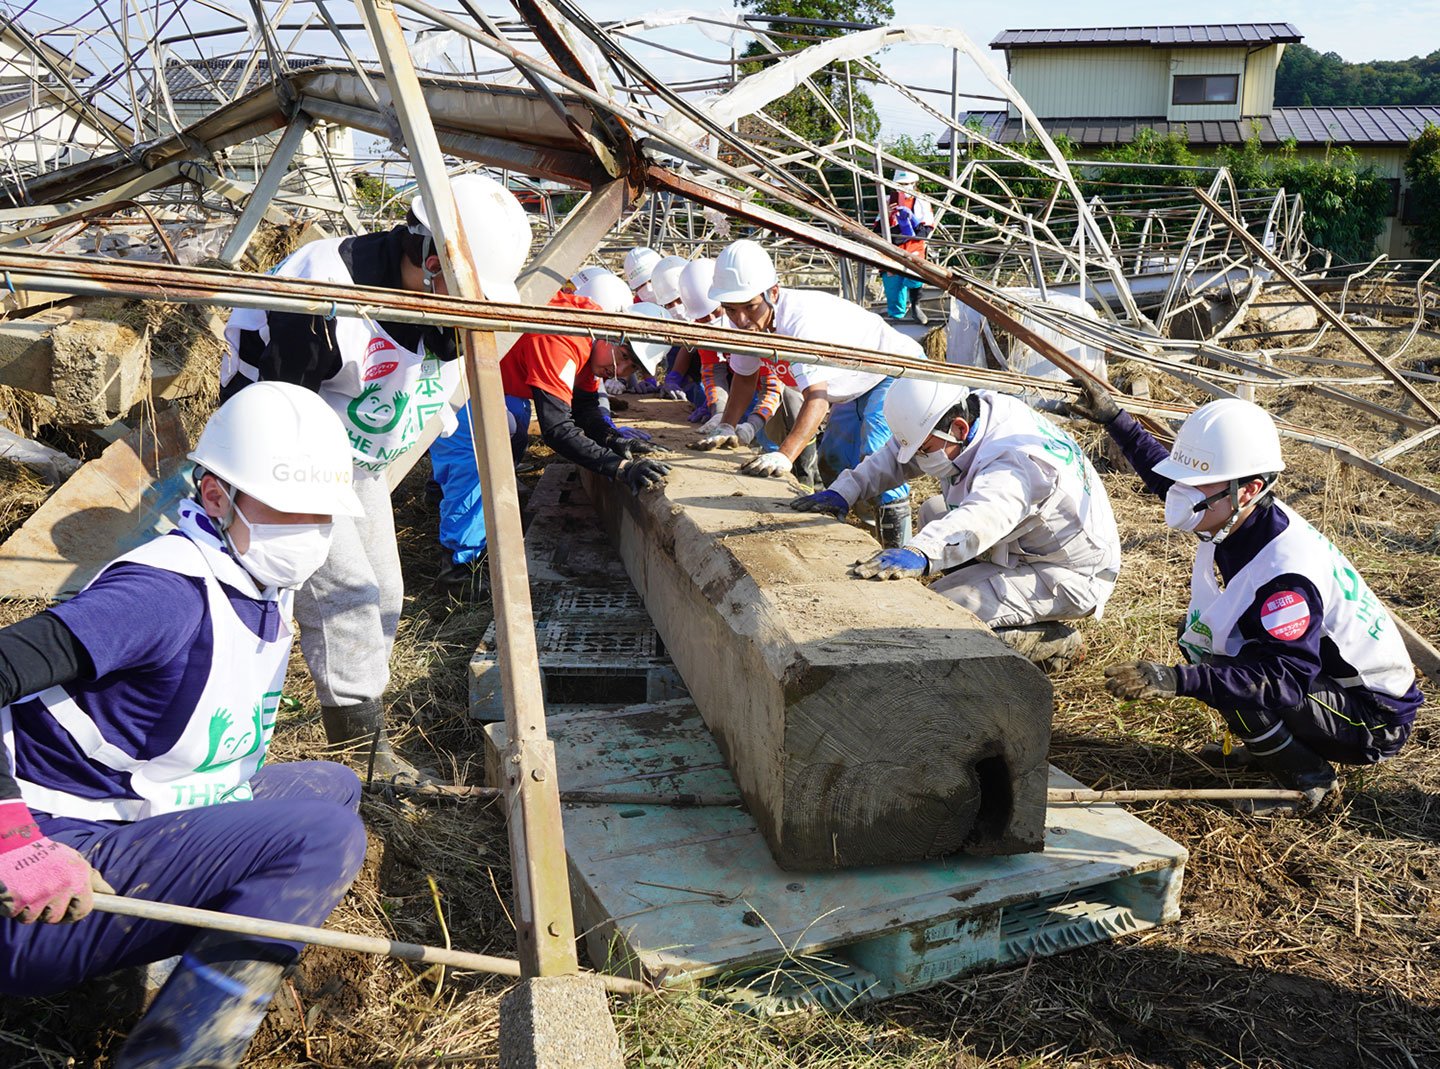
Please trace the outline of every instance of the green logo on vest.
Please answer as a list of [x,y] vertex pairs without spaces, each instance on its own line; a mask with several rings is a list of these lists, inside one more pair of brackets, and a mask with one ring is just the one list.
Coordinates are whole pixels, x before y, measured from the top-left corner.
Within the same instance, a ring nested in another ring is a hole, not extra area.
[[379,396],[382,388],[379,383],[372,383],[364,388],[347,406],[347,412],[353,424],[368,433],[377,435],[386,434],[400,423],[410,399],[409,394],[399,390],[391,396],[388,401]]

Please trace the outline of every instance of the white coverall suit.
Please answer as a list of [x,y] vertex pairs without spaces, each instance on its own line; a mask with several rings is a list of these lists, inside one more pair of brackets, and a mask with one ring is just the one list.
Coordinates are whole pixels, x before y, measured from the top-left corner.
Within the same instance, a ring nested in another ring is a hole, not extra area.
[[[1114,587],[1120,563],[1120,540],[1107,494],[1089,460],[1070,436],[1019,400],[987,391],[975,391],[980,411],[967,441],[954,462],[954,473],[920,509],[922,527],[909,546],[927,555],[930,574],[944,573],[931,588],[971,611],[990,627],[1017,627],[1044,621],[1099,616]],[[889,486],[923,474],[915,462],[901,464],[894,439],[855,468],[841,474],[830,487],[849,501],[868,499]]]

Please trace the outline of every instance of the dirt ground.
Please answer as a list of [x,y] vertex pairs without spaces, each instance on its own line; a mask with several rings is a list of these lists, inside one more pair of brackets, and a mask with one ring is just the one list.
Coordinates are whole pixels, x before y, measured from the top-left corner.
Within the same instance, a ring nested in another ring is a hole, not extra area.
[[[1345,771],[1343,796],[1305,820],[1261,823],[1203,803],[1130,807],[1190,851],[1179,922],[1137,936],[956,981],[846,1014],[812,1013],[761,1021],[742,1017],[693,995],[612,1003],[629,1065],[672,1068],[799,1067],[1245,1066],[1314,1069],[1440,1066],[1440,748],[1431,702],[1402,756],[1380,767]],[[1163,527],[1160,501],[1141,495],[1136,477],[1098,460],[1125,538],[1126,566],[1103,620],[1087,623],[1087,659],[1057,677],[1052,761],[1094,787],[1222,786],[1188,752],[1218,734],[1218,719],[1191,700],[1116,703],[1100,686],[1102,666],[1126,658],[1174,659],[1173,628],[1186,603],[1194,540]],[[277,1001],[246,1062],[255,1068],[485,1066],[496,1062],[498,980],[310,950]],[[368,863],[331,927],[513,956],[508,851],[502,817],[493,803],[422,807],[376,797],[363,806],[372,841]],[[422,500],[424,464],[394,496],[408,588],[390,695],[403,749],[467,782],[480,782],[481,734],[466,718],[466,664],[490,617],[488,605],[469,607],[435,596],[430,587],[438,562],[434,513]],[[1339,543],[1383,599],[1434,640],[1440,637],[1440,508],[1292,442],[1281,495]],[[0,1004],[0,1067],[105,1066],[136,1012],[136,985],[127,977],[54,998]],[[1264,399],[1289,420],[1336,432],[1372,453],[1400,437],[1383,423],[1299,391]],[[312,690],[297,652],[286,694],[297,701],[277,732],[274,760],[316,756],[322,740]],[[1431,443],[1394,462],[1397,469],[1434,486],[1439,453]],[[11,528],[40,491],[17,482],[0,503],[0,524]],[[1406,355],[1420,361],[1440,354],[1440,345],[1422,336]],[[1098,459],[1101,438],[1088,427],[1075,430]],[[2,607],[6,623],[37,610],[30,604]],[[1323,345],[1321,351],[1350,358],[1348,347]]]

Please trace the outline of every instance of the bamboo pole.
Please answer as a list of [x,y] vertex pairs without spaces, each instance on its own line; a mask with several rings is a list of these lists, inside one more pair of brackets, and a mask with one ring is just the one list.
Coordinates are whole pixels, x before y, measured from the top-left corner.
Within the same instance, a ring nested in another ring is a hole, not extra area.
[[[193,927],[331,948],[419,963],[441,965],[516,978],[521,976],[521,964],[513,959],[335,931],[323,928],[260,919],[112,894],[96,893],[93,897],[95,909],[101,912]],[[607,990],[617,994],[634,995],[647,993],[652,989],[641,981],[600,973],[598,977]]]
[[1164,801],[1228,801],[1232,800],[1305,801],[1305,793],[1296,790],[1276,789],[1157,789],[1135,790],[1094,790],[1053,788],[1048,790],[1048,801],[1052,804],[1099,804],[1125,802]]

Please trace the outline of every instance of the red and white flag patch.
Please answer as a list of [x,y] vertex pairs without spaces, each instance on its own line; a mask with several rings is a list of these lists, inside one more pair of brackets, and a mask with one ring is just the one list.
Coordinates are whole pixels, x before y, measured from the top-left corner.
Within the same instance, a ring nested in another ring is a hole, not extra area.
[[1282,641],[1290,641],[1302,637],[1308,628],[1311,616],[1308,604],[1300,593],[1293,591],[1281,591],[1269,597],[1262,607],[1261,624],[1272,637]]

